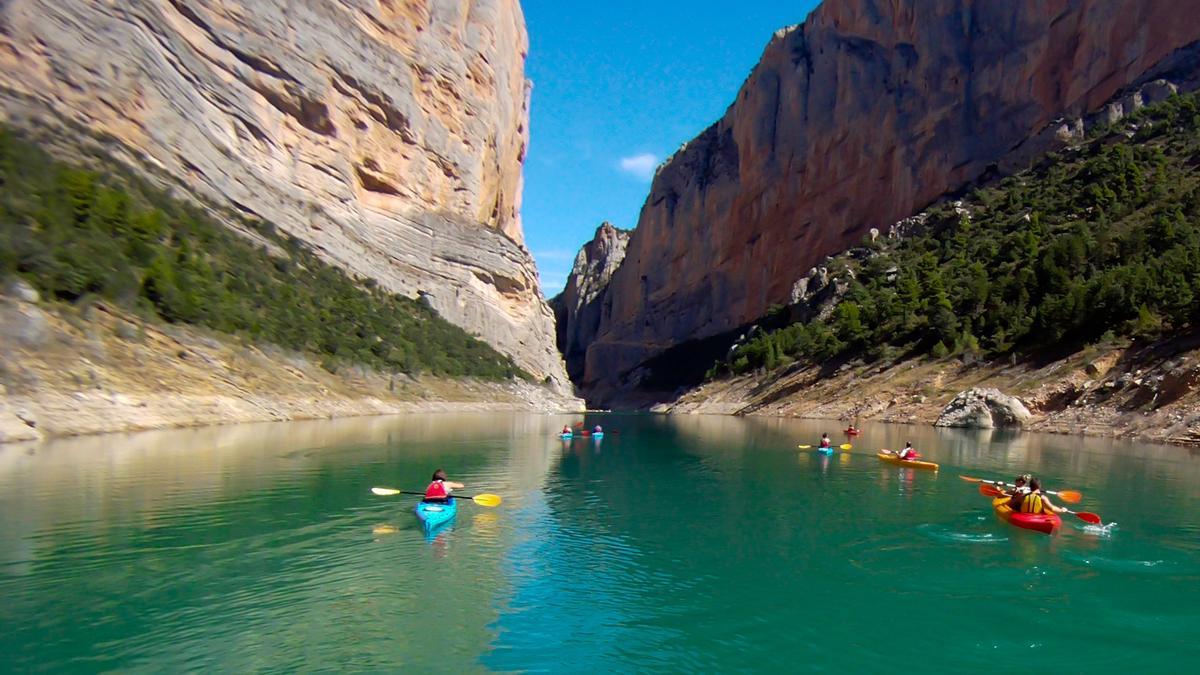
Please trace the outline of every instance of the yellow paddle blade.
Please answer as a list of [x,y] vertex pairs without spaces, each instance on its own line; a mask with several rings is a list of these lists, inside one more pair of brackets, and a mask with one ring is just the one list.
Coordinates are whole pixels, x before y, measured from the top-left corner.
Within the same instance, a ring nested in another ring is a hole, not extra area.
[[797,447],[800,449],[809,449],[813,447],[810,445],[798,445]]
[[852,445],[848,443],[838,446],[843,450],[848,450],[852,449]]
[[375,494],[381,496],[389,496],[396,495],[401,493],[401,491],[397,489],[378,487],[374,487],[370,490]]
[[476,504],[487,507],[496,507],[502,503],[502,499],[500,496],[492,494],[480,494],[471,498]]

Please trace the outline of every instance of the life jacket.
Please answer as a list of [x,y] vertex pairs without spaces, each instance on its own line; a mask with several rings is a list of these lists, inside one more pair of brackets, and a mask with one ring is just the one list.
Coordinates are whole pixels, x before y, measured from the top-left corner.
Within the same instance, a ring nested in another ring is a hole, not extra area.
[[898,454],[901,459],[914,459],[919,457],[919,453],[917,453],[915,449],[911,448],[903,448]]
[[435,480],[429,484],[425,492],[425,500],[444,500],[448,498],[449,494],[444,485],[443,481],[439,480]]
[[823,438],[820,442],[819,448],[828,448],[832,447],[831,440]]
[[1046,513],[1041,495],[1037,493],[1031,492],[1023,496],[1020,507],[1020,512],[1037,515]]

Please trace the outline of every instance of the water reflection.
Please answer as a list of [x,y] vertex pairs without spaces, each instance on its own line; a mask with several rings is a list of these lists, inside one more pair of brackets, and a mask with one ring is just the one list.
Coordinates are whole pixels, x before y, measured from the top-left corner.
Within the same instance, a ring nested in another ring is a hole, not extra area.
[[[557,432],[578,415],[421,415],[416,416],[226,427],[64,440],[32,447],[0,447],[0,648],[21,669],[72,665],[88,670],[564,670],[744,670],[746,653],[763,654],[764,663],[842,670],[931,657],[924,646],[885,631],[864,631],[861,619],[937,632],[959,669],[981,666],[994,645],[1026,650],[1027,634],[996,628],[977,608],[999,606],[1017,622],[1016,601],[1080,607],[1098,636],[1120,636],[1129,622],[1146,628],[1134,653],[1153,659],[1158,647],[1180,638],[1195,611],[1173,609],[1182,626],[1151,626],[1157,606],[1172,607],[1195,584],[1200,553],[1197,461],[1182,449],[1092,439],[878,425],[865,427],[850,451],[828,456],[796,448],[840,427],[831,421],[703,416],[586,416],[584,424],[605,426],[605,438],[558,439]],[[1085,506],[1122,525],[1107,537],[1072,523],[1055,539],[1007,527],[960,474],[1003,479],[1026,470],[1085,493]],[[427,539],[412,514],[413,497],[374,497],[373,484],[418,490],[439,465],[477,491],[503,495],[500,509],[462,503],[456,521]],[[1069,640],[1059,634],[1057,648],[1037,652],[1049,667],[1069,663],[1084,645],[1095,645],[1094,661],[1107,664],[1119,648],[1112,639]],[[883,465],[874,456],[875,447],[900,447],[907,440],[943,467],[940,474]],[[813,607],[823,608],[820,635],[798,639],[795,626],[810,625]],[[430,638],[429,607],[448,629]]]

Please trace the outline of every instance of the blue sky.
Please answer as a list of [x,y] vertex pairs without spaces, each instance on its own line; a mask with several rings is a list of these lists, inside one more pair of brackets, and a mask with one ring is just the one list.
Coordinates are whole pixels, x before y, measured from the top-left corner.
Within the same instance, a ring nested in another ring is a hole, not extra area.
[[775,30],[804,20],[817,1],[748,0],[733,4],[711,0],[613,0],[606,2],[572,2],[564,0],[523,0],[530,41],[525,73],[533,81],[530,146],[525,167],[525,188],[522,215],[527,244],[537,261],[546,297],[560,293],[576,253],[604,219],[624,228],[633,227],[649,188],[651,174],[660,161],[722,116]]

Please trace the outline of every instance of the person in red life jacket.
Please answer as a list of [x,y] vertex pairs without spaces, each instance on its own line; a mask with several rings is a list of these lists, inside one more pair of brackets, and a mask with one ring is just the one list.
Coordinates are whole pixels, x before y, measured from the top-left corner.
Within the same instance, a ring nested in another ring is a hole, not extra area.
[[819,445],[819,449],[828,449],[832,447],[831,441],[827,433],[823,433]]
[[896,453],[900,459],[905,460],[917,459],[921,456],[912,446],[911,442],[906,442],[905,447]]
[[564,427],[562,431],[561,432],[562,435],[572,435],[573,433],[571,427],[568,425],[564,425]]
[[594,435],[596,433],[603,433],[602,427],[600,425],[596,425],[593,431]]
[[1028,485],[1028,492],[1018,492],[1011,497],[1009,504],[1014,512],[1033,514],[1053,513],[1058,514],[1065,513],[1067,509],[1054,505],[1050,500],[1041,490],[1040,478],[1032,477]]
[[451,490],[465,488],[464,484],[459,483],[448,480],[446,474],[443,469],[438,469],[433,473],[431,482],[426,489],[423,501],[431,503],[445,503],[449,501]]

